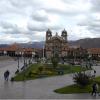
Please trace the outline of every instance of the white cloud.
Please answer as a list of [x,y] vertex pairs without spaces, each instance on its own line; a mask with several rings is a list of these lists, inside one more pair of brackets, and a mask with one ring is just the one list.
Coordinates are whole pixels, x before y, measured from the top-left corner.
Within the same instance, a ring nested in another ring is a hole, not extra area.
[[[31,41],[31,39],[24,35],[18,34],[20,35],[16,34],[18,35],[12,34],[3,34],[1,35],[0,36],[0,43],[5,44],[14,43],[12,42],[22,43],[26,43],[30,41]],[[23,39],[23,37],[24,37],[24,38]]]
[[87,37],[96,37],[100,36],[100,28],[99,30],[100,24],[100,8],[99,3],[100,5],[100,0],[1,0],[0,3],[0,43],[20,42],[23,42],[41,40],[45,39],[45,33],[48,28],[50,28],[55,34],[56,30],[59,34],[64,28],[68,31],[68,39],[72,39],[74,40]]
[[48,21],[48,16],[45,10],[39,10],[35,12],[35,14],[34,12],[32,16],[33,20],[40,21],[38,22],[44,21],[42,22],[47,21]]

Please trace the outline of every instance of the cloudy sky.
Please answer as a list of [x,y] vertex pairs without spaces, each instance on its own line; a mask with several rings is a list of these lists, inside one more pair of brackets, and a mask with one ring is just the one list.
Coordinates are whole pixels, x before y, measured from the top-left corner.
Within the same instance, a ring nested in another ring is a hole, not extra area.
[[5,43],[24,42],[22,43],[27,42],[40,41],[45,40],[45,35],[46,31],[48,28],[50,28],[54,36],[55,32],[58,32],[59,36],[64,28],[67,30],[68,34],[68,40],[75,40],[83,38],[91,38],[100,37],[100,0],[0,0],[0,43]]

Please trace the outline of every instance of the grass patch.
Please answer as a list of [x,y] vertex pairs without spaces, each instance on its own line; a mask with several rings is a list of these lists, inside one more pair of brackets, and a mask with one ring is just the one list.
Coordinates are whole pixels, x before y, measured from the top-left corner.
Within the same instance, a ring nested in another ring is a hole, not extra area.
[[[47,77],[60,75],[58,73],[58,69],[53,68],[52,65],[53,64],[43,64],[37,63],[39,64],[32,64],[25,70],[19,73],[14,77],[14,81],[18,81],[31,80],[33,79]],[[81,68],[80,66],[76,66],[68,65],[59,64],[58,67],[59,68],[63,71],[63,74],[66,74],[78,72],[85,70],[88,70],[85,68]],[[42,70],[41,68],[42,66]]]
[[31,65],[25,70],[19,73],[14,77],[14,81],[22,81],[26,80],[35,79],[36,78],[35,74],[33,77],[28,77],[29,72],[31,71],[35,71],[36,73],[37,68],[41,65],[37,64],[33,64]]
[[[92,82],[88,85],[83,87],[76,84],[71,85],[69,86],[65,86],[65,87],[54,90],[54,92],[62,94],[67,94],[80,93],[91,93],[92,89],[92,87],[93,81],[90,81]],[[99,86],[99,92],[100,90],[100,75],[98,78],[97,76],[94,80]]]
[[66,94],[79,93],[90,93],[92,90],[91,86],[93,85],[87,85],[89,86],[82,87],[76,84],[73,85],[68,86],[58,89],[57,88],[54,92],[62,94]]
[[96,77],[94,81],[100,85],[100,76],[99,76],[97,77]]

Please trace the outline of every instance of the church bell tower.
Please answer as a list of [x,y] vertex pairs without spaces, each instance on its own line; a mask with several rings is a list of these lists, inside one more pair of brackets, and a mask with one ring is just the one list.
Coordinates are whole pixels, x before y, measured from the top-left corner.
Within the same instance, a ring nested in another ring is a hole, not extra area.
[[52,35],[52,33],[50,29],[49,28],[46,32],[46,41],[50,39],[51,39]]
[[62,32],[61,36],[67,43],[67,31],[64,29]]

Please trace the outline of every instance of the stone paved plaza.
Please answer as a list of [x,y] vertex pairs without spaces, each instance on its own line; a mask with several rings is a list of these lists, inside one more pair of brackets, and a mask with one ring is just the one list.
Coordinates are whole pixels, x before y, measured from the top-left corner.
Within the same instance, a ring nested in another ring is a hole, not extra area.
[[[53,92],[53,90],[54,90],[61,87],[68,85],[73,84],[72,75],[72,74],[60,76],[58,76],[46,78],[37,79],[23,82],[9,82],[11,81],[6,82],[4,81],[3,76],[3,72],[8,69],[9,69],[11,73],[10,77],[13,76],[15,71],[16,71],[17,67],[17,61],[11,60],[8,60],[4,61],[0,61],[0,99],[92,99],[99,98],[100,100],[100,96],[98,96],[94,97],[89,94],[90,93],[82,94],[58,94]],[[97,72],[97,76],[100,75],[100,68],[99,68],[100,66],[94,66],[94,68],[95,68]],[[20,62],[20,66],[24,65],[22,64],[24,63]]]

